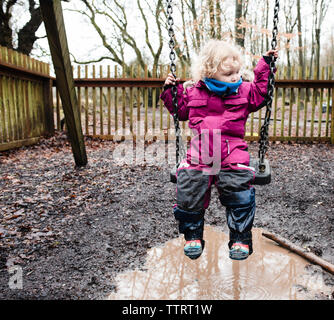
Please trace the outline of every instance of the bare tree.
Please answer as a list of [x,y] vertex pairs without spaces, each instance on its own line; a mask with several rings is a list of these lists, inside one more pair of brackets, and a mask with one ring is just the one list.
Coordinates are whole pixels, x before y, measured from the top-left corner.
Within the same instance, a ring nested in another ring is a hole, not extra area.
[[297,22],[297,17],[293,17],[293,8],[295,8],[295,0],[286,0],[284,3],[283,9],[285,16],[285,21],[286,41],[286,53],[287,57],[288,73],[288,77],[290,77],[291,66],[290,45],[292,37],[293,39],[294,34],[293,34],[295,26],[296,26]]
[[156,25],[158,30],[158,35],[159,39],[158,42],[159,44],[156,52],[153,48],[149,34],[149,26],[146,15],[145,14],[141,5],[141,1],[137,0],[137,4],[141,14],[141,16],[144,22],[145,26],[145,40],[146,44],[148,47],[150,52],[153,59],[153,66],[157,67],[162,50],[163,46],[163,41],[161,24],[159,19],[160,15],[160,13],[162,10],[162,0],[157,0],[155,4],[155,8],[151,11],[152,14],[155,18]]
[[201,33],[200,29],[201,19],[197,12],[196,4],[196,0],[185,0],[186,6],[190,13],[192,22],[190,25],[191,31],[190,36],[192,39],[192,44],[193,48],[198,49],[200,48],[201,42]]
[[298,38],[298,50],[299,66],[301,66],[302,72],[302,77],[304,77],[304,66],[303,51],[302,32],[301,10],[300,4],[300,0],[297,0],[297,20]]
[[35,41],[39,38],[35,35],[42,22],[42,19],[39,6],[36,7],[36,4],[34,0],[29,0],[29,7],[30,19],[18,33],[18,46],[17,50],[25,54],[29,55],[33,48]]
[[[322,24],[327,12],[329,5],[329,1],[323,0],[312,0],[312,4],[314,9],[314,25],[315,47],[315,60],[316,72],[315,77],[319,79],[320,65],[320,46],[321,28]],[[314,52],[314,46],[312,46],[312,52]]]
[[209,26],[210,26],[209,30],[209,35],[211,38],[215,38],[216,33],[215,32],[215,15],[214,4],[213,0],[207,0],[207,6],[209,10]]
[[[108,55],[85,61],[79,61],[74,58],[74,62],[82,64],[97,62],[108,59],[126,68],[129,73],[129,67],[125,60],[124,53],[125,47],[132,49],[136,57],[137,63],[144,69],[147,61],[144,53],[141,47],[140,40],[138,40],[138,35],[129,30],[128,16],[131,15],[126,9],[126,2],[118,0],[108,1],[104,0],[98,3],[91,0],[81,0],[85,5],[88,10],[75,10],[88,18],[91,24],[97,33],[102,42],[103,47],[108,51]],[[146,46],[153,62],[153,66],[156,67],[158,63],[162,50],[163,45],[163,41],[160,17],[163,10],[162,5],[162,0],[154,0],[154,7],[146,1],[148,0],[137,0],[137,5],[140,16],[144,25],[144,34]],[[158,47],[154,50],[150,34],[154,28],[158,36]],[[101,18],[110,25],[113,26],[114,33],[110,36],[103,28],[103,22],[101,22]],[[155,21],[154,25],[149,25],[143,5],[146,5],[146,9],[149,10]]]
[[215,14],[216,20],[216,25],[217,31],[216,35],[218,39],[221,39],[222,35],[222,29],[221,12],[221,7],[220,0],[216,0],[216,6],[215,11],[216,9],[216,16]]
[[235,0],[235,39],[236,43],[242,47],[244,47],[244,28],[240,26],[242,25],[241,24],[243,16],[243,1],[241,0]]
[[[269,0],[266,0],[265,15],[265,29],[268,30],[269,13]],[[266,33],[265,35],[266,44],[265,46],[265,50],[269,50],[269,39]]]
[[18,42],[16,47],[14,41],[14,27],[11,21],[13,17],[12,12],[15,6],[21,6],[23,7],[22,3],[16,0],[12,0],[8,1],[0,0],[0,45],[13,49],[15,47],[16,50],[25,54],[29,55],[32,49],[35,42],[38,38],[36,35],[36,32],[42,22],[42,19],[40,11],[34,0],[29,0],[28,9],[30,14],[30,18],[28,22],[17,32]]
[[[40,12],[39,3],[37,0],[29,0],[24,2],[17,0],[0,0],[0,45],[12,49],[14,49],[27,55],[30,54],[36,41],[40,38],[36,36],[37,29],[38,30],[42,23],[42,17]],[[22,12],[28,10],[29,14],[29,19],[25,25],[20,29],[16,31],[15,23],[12,22],[13,18],[13,10],[19,8]],[[18,40],[16,42],[14,39],[14,34]]]
[[[332,29],[328,39],[325,44],[325,45],[322,46],[321,63],[322,65],[326,65],[329,66],[333,65],[334,57],[334,32]],[[328,79],[331,79],[332,75],[333,74],[327,75]]]
[[187,33],[187,27],[186,14],[186,10],[184,1],[181,1],[181,8],[182,26],[182,35],[184,46],[184,52],[181,56],[180,54],[178,55],[182,57],[181,58],[181,62],[182,68],[185,64],[189,65],[190,61],[190,49]]
[[0,45],[3,46],[10,48],[13,48],[13,37],[12,32],[13,32],[10,26],[10,20],[12,16],[11,10],[16,1],[8,1],[7,4],[4,0],[0,0],[0,17],[1,21],[0,26]]
[[[273,1],[265,0],[183,0],[173,2],[174,13],[175,49],[177,61],[182,67],[190,65],[193,54],[197,52],[207,39],[213,37],[220,39],[234,38],[235,42],[249,54],[255,64],[259,56],[268,49],[271,32],[271,23],[270,18],[273,6]],[[168,27],[165,0],[138,0],[134,1],[118,0],[81,0],[80,3],[85,5],[84,9],[79,11],[87,17],[102,42],[100,46],[106,49],[107,54],[103,54],[87,61],[79,61],[83,63],[100,61],[104,59],[109,59],[120,65],[128,66],[131,62],[125,61],[130,50],[134,53],[136,62],[143,67],[150,62],[155,66],[160,62],[162,56],[168,53]],[[302,43],[305,33],[304,29],[312,27],[310,21],[314,15],[313,27],[314,49],[311,59],[319,65],[321,25],[330,0],[307,0],[313,6],[312,16],[306,16],[305,7],[300,0],[286,0],[281,2],[280,19],[280,30],[279,41],[285,44],[281,49],[281,56],[286,55],[288,67],[293,64],[294,59],[298,59],[301,65],[305,65],[305,58],[301,49],[309,48],[311,39],[306,38],[306,45]],[[139,27],[135,31],[131,26],[134,15]],[[236,18],[231,20],[231,16]],[[299,48],[299,53],[295,49]],[[283,58],[280,63],[284,63]]]

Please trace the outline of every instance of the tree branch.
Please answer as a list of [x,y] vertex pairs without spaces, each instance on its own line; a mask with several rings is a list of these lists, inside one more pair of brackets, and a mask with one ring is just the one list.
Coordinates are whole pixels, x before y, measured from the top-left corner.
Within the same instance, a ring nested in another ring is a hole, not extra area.
[[[115,4],[120,8],[123,14],[123,19],[124,19],[123,26],[118,22],[123,20],[120,19],[118,21],[106,11],[103,11],[97,10],[96,13],[103,15],[107,17],[112,20],[113,23],[117,26],[120,31],[122,35],[122,38],[135,52],[139,63],[142,67],[144,69],[145,64],[141,51],[138,47],[135,39],[128,33],[127,28],[127,23],[126,14],[124,9],[121,5],[120,3],[115,0],[114,0]],[[87,3],[87,0],[81,0],[86,3]],[[121,62],[120,65],[121,65],[125,64]],[[102,35],[102,32],[100,28],[100,32]],[[115,11],[111,10],[109,11],[113,12]],[[95,23],[95,24],[97,28],[97,24]],[[110,8],[109,6],[106,7]],[[117,14],[114,15],[118,16]],[[105,39],[105,34],[104,37]]]
[[80,61],[76,60],[75,56],[71,53],[70,54],[72,57],[73,58],[73,62],[77,64],[87,64],[100,62],[107,59],[111,60],[115,62],[117,62],[116,60],[109,56],[103,56],[98,59],[84,61]]
[[89,10],[91,14],[91,16],[90,16],[85,12],[81,11],[81,13],[87,16],[90,20],[93,26],[100,37],[104,46],[113,56],[112,60],[119,64],[120,65],[122,65],[123,61],[118,56],[116,52],[108,43],[105,35],[97,24],[95,18],[95,13],[93,9],[90,5],[87,0],[82,0]]
[[332,274],[334,274],[334,265],[310,252],[306,252],[301,248],[280,236],[269,232],[268,231],[264,231],[263,230],[262,235],[274,241],[293,252],[294,252],[306,259],[312,263],[320,265],[324,269]]

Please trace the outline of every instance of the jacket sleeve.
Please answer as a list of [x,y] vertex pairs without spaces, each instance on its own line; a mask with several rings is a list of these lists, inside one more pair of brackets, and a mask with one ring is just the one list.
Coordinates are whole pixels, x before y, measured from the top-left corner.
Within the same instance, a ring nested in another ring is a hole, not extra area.
[[[268,88],[268,80],[270,73],[270,58],[263,56],[259,61],[254,70],[254,81],[250,85],[249,100],[249,104],[250,112],[254,112],[260,109],[266,105],[266,99]],[[276,68],[275,71],[276,73]]]
[[[188,102],[188,97],[186,93],[185,94],[183,93],[184,89],[182,84],[178,84],[177,87],[178,112],[178,114],[179,120],[184,121],[188,120],[188,109],[186,106]],[[163,100],[165,106],[172,115],[174,114],[174,110],[172,99],[172,95],[171,88],[167,88],[169,89],[165,89],[161,94],[159,98]]]

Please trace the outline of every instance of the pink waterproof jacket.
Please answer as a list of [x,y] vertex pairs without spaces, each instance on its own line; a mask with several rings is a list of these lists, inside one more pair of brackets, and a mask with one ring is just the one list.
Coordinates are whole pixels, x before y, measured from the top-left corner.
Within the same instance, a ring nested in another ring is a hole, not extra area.
[[[182,83],[177,86],[178,92],[178,116],[181,121],[189,120],[189,128],[193,129],[194,135],[191,141],[190,147],[187,152],[187,160],[188,164],[195,163],[202,167],[210,167],[212,164],[212,157],[219,157],[220,165],[221,168],[235,167],[236,164],[249,165],[249,155],[247,151],[247,144],[244,140],[245,130],[245,124],[250,113],[256,111],[265,105],[265,98],[267,93],[268,79],[270,72],[269,64],[262,57],[253,71],[255,77],[253,82],[242,82],[236,94],[225,96],[220,96],[209,90],[203,81],[199,81],[195,85],[184,90]],[[173,114],[173,107],[171,89],[169,88],[162,92],[160,96],[169,112]]]

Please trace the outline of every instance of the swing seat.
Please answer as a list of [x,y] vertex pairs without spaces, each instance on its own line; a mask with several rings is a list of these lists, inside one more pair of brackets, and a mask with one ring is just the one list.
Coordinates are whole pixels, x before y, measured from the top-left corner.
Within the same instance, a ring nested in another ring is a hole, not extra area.
[[[265,185],[270,183],[271,181],[271,170],[269,162],[267,159],[264,159],[264,165],[265,167],[263,172],[259,170],[259,165],[260,161],[259,158],[255,159],[251,157],[249,166],[254,168],[255,170],[255,178],[253,182],[254,185]],[[175,183],[177,183],[176,172],[177,168],[176,164],[170,171],[170,182]]]
[[249,166],[254,168],[255,170],[255,178],[253,182],[254,185],[265,185],[270,183],[271,181],[271,169],[269,163],[270,162],[266,159],[264,159],[264,169],[262,170],[261,171],[259,167],[260,163],[260,159],[259,158],[255,159],[252,158],[251,157]]

